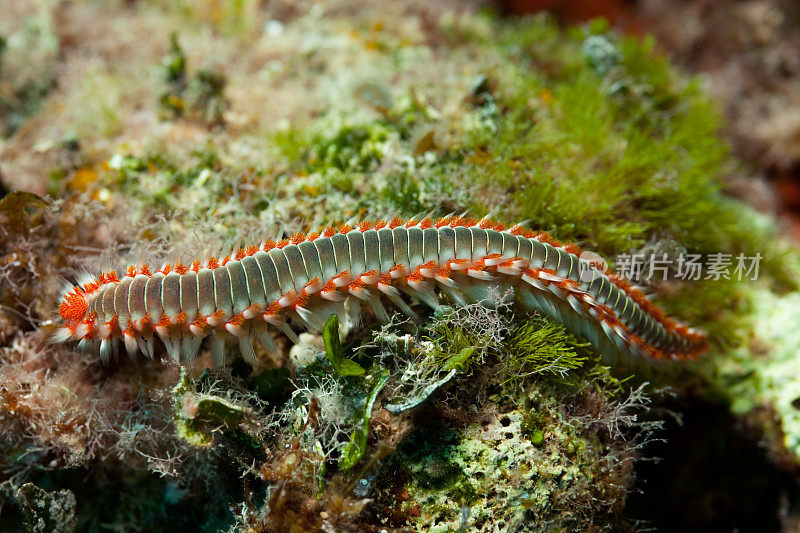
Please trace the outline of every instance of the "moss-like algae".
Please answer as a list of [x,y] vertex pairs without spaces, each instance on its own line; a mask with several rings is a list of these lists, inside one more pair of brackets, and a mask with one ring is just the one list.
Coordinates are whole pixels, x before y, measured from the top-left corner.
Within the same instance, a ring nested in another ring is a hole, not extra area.
[[[141,7],[180,21],[182,48],[175,40],[140,64],[159,65],[160,81],[123,91],[121,72],[90,66],[68,94],[39,102],[50,111],[67,102],[99,102],[68,106],[77,132],[68,149],[72,163],[56,162],[44,171],[66,222],[91,198],[101,201],[103,228],[115,228],[124,250],[171,238],[176,249],[197,255],[198,243],[232,242],[248,228],[280,227],[282,234],[349,219],[463,212],[527,224],[608,256],[662,245],[692,253],[762,253],[764,285],[758,292],[739,280],[670,281],[652,286],[669,312],[712,333],[712,357],[687,372],[691,383],[731,403],[735,412],[749,415],[766,404],[781,416],[771,442],[797,456],[796,388],[782,380],[796,365],[788,323],[797,288],[796,257],[779,245],[771,222],[720,194],[722,176],[731,168],[726,144],[718,137],[719,116],[698,81],[686,80],[655,51],[653,41],[619,37],[600,21],[562,32],[547,16],[503,21],[490,14],[440,13],[417,29],[312,11],[263,25],[281,38],[256,37],[243,14],[252,12],[254,2],[202,2],[179,8]],[[265,355],[255,370],[236,360],[229,375],[183,376],[162,415],[148,418],[132,408],[121,428],[109,421],[102,434],[71,438],[65,425],[59,442],[102,442],[120,457],[138,457],[142,466],[182,482],[167,498],[164,484],[130,471],[119,483],[140,490],[129,518],[136,524],[168,515],[174,501],[192,502],[212,492],[208,513],[182,519],[217,527],[233,502],[237,527],[252,530],[403,528],[432,531],[621,528],[629,525],[621,515],[639,446],[653,428],[636,416],[646,415],[648,402],[637,382],[601,364],[599,355],[554,323],[532,316],[500,295],[488,306],[465,309],[450,300],[432,314],[419,305],[422,321],[377,327],[368,312],[338,344],[309,334],[306,359],[272,360]],[[91,359],[92,371],[135,389],[163,388],[176,378],[154,364],[120,363],[107,370]],[[16,389],[4,389],[2,422],[20,435],[35,407],[26,391],[43,379],[38,373]],[[209,36],[237,60],[223,79],[213,65],[192,75],[185,65],[202,65],[192,55]],[[97,457],[84,450],[69,456],[40,436],[41,464],[30,458],[30,471],[44,472],[48,456]],[[125,121],[143,106],[152,121],[144,134]],[[9,463],[25,452],[16,439],[6,455]],[[77,490],[79,506],[103,498]],[[768,346],[759,360],[753,330]],[[222,34],[194,32],[197,20]],[[203,489],[197,478],[229,482]],[[137,371],[159,376],[139,384]],[[97,247],[113,248],[99,233]],[[159,26],[165,46],[170,32]]]

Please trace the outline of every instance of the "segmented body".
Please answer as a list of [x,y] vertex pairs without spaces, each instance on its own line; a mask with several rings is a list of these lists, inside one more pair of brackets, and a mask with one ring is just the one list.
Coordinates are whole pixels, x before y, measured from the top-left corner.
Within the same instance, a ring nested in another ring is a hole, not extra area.
[[380,297],[390,300],[405,313],[415,314],[401,296],[404,292],[434,307],[440,301],[435,286],[458,304],[484,299],[490,286],[513,286],[527,306],[565,323],[574,332],[587,338],[602,352],[655,359],[691,357],[706,349],[704,336],[665,317],[663,313],[625,281],[590,267],[578,257],[580,252],[574,245],[563,245],[546,234],[531,232],[517,225],[509,229],[488,221],[453,218],[368,223],[325,230],[322,234],[296,235],[282,242],[267,241],[241,250],[223,259],[185,265],[166,265],[154,273],[146,266],[130,267],[121,279],[112,271],[66,293],[59,311],[65,323],[58,334],[59,340],[100,341],[101,354],[108,355],[113,339],[122,338],[129,353],[139,349],[153,356],[153,334],[159,335],[172,359],[188,361],[195,356],[203,339],[211,335],[214,355],[221,360],[225,335],[237,336],[244,355],[255,358],[249,335],[254,332],[268,349],[276,349],[265,325],[273,325],[294,336],[284,319],[290,315],[317,328],[347,296],[369,303],[379,317],[387,318]]

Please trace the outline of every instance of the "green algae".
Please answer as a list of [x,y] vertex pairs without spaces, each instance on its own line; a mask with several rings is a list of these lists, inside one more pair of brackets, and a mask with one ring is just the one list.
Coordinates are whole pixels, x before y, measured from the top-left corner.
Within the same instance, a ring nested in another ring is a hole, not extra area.
[[325,355],[337,374],[342,377],[353,376],[360,376],[365,374],[364,368],[354,361],[346,358],[344,356],[339,336],[339,322],[337,314],[331,314],[324,326],[323,333],[323,337],[325,348]]
[[431,343],[432,348],[430,355],[437,363],[441,370],[448,372],[452,370],[463,371],[469,370],[470,366],[478,362],[478,351],[477,346],[481,341],[474,335],[465,331],[462,327],[447,320],[439,320],[434,323],[431,333],[427,340]]
[[346,471],[352,468],[363,456],[366,451],[371,418],[374,404],[379,394],[389,379],[389,375],[386,369],[376,365],[371,368],[369,373],[355,361],[344,358],[339,336],[339,322],[337,314],[332,314],[326,322],[323,331],[323,336],[326,357],[332,366],[337,375],[343,378],[363,376],[363,386],[367,392],[354,429],[347,444],[343,448],[338,464],[339,470]]
[[[183,369],[180,379],[173,390],[176,434],[178,438],[197,448],[208,448],[219,442],[219,437],[215,438],[215,433],[228,441],[228,445],[234,449],[234,453],[244,460],[250,456],[263,459],[264,453],[263,444],[253,430],[257,424],[254,412],[248,407],[226,398],[214,394],[198,393],[195,384]],[[198,380],[202,381],[205,377],[201,376]]]
[[[688,81],[655,51],[653,41],[618,37],[601,22],[562,32],[551,19],[501,20],[487,14],[439,21],[443,49],[459,55],[444,63],[422,43],[402,53],[391,48],[402,39],[387,31],[375,38],[376,54],[391,54],[394,62],[378,78],[359,82],[322,102],[307,102],[312,118],[267,128],[252,135],[218,128],[226,112],[225,79],[213,71],[188,72],[186,56],[174,37],[161,66],[161,84],[149,103],[176,132],[192,117],[217,135],[179,147],[155,137],[142,145],[119,143],[107,161],[97,161],[99,177],[88,193],[103,187],[132,218],[154,225],[140,236],[147,239],[169,234],[196,249],[195,227],[208,227],[211,235],[232,242],[247,228],[282,222],[283,233],[351,219],[467,212],[525,224],[610,256],[667,241],[688,252],[764,253],[767,281],[784,291],[796,290],[797,279],[770,223],[720,193],[722,175],[730,170],[728,148],[717,134],[719,115],[698,81]],[[632,386],[560,325],[510,309],[493,315],[499,328],[489,335],[484,325],[452,315],[458,306],[448,304],[416,324],[389,328],[375,349],[371,316],[343,342],[355,359],[346,359],[336,325],[324,327],[318,356],[310,365],[238,371],[237,377],[274,409],[273,440],[264,437],[265,419],[238,392],[208,391],[185,375],[174,391],[174,427],[179,440],[204,453],[223,453],[239,466],[248,483],[258,483],[248,460],[263,463],[274,491],[247,495],[249,507],[267,508],[272,515],[311,516],[317,522],[321,511],[295,494],[285,501],[270,498],[312,479],[313,499],[334,517],[354,485],[379,503],[364,520],[375,515],[396,526],[430,531],[607,528],[625,526],[618,515],[632,481],[631,465],[638,452],[637,425],[618,410]],[[735,353],[727,363],[715,358],[700,371],[737,414],[750,414],[766,404],[782,415],[775,438],[795,454],[800,450],[795,402],[800,395],[785,377],[796,375],[790,324],[794,294],[778,300],[734,280],[669,284],[660,302],[673,314],[710,332],[716,350]],[[83,115],[84,128],[96,121],[105,136],[122,128],[112,97]],[[227,32],[240,25],[250,2],[228,2],[215,25]],[[776,347],[767,358],[754,358],[752,346],[740,343],[758,330]],[[84,88],[87,96],[118,80],[110,75]],[[302,61],[319,61],[325,51],[311,50]],[[321,496],[341,486],[338,500]],[[422,77],[405,75],[418,68]]]
[[341,471],[346,471],[352,468],[363,456],[367,449],[367,438],[369,434],[370,422],[374,405],[377,398],[389,378],[389,374],[384,368],[374,368],[365,378],[365,387],[369,391],[363,403],[363,409],[355,429],[351,435],[350,440],[344,448],[340,459],[337,465]]
[[572,370],[582,367],[587,359],[586,355],[582,355],[579,351],[588,347],[588,343],[580,342],[565,331],[562,326],[550,322],[538,321],[520,325],[513,333],[511,339],[510,357],[507,359],[506,370],[511,379],[518,379],[523,376],[538,374],[547,374],[563,377]]
[[161,74],[166,86],[158,98],[159,112],[163,119],[172,119],[184,117],[196,118],[208,125],[220,125],[224,123],[224,114],[229,105],[223,94],[227,80],[222,73],[209,69],[200,69],[193,77],[188,74],[186,57],[179,43],[177,34],[173,32],[170,36],[170,49],[161,62]]
[[713,385],[713,393],[724,397],[734,414],[752,417],[756,419],[766,416],[765,432],[769,435],[771,451],[780,456],[783,450],[787,450],[795,462],[800,460],[800,385],[796,378],[800,364],[800,346],[796,332],[799,316],[800,293],[795,292],[781,296],[760,288],[753,288],[749,298],[753,307],[748,311],[753,318],[752,333],[744,341],[730,349],[725,358],[709,363],[704,369]]

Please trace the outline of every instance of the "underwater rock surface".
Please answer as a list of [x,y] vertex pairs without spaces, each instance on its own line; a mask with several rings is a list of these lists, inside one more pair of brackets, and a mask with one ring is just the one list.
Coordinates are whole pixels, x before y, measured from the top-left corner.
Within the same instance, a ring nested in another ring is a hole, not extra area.
[[[226,531],[473,531],[626,530],[654,526],[645,501],[626,511],[629,494],[649,487],[637,482],[637,462],[653,457],[663,424],[697,401],[731,414],[732,432],[764,452],[759,461],[775,469],[764,478],[782,480],[763,512],[784,511],[782,526],[793,523],[800,448],[798,417],[798,253],[783,242],[773,221],[719,192],[723,176],[735,165],[719,133],[719,113],[700,82],[675,71],[651,41],[622,37],[600,21],[562,30],[549,17],[503,18],[472,3],[253,2],[12,2],[13,16],[0,24],[0,227],[0,531],[171,530]],[[710,334],[711,350],[702,358],[663,374],[641,375],[609,364],[583,340],[543,317],[529,315],[510,294],[497,293],[485,307],[447,301],[434,310],[412,302],[418,322],[396,314],[384,325],[370,311],[329,321],[321,332],[294,325],[302,344],[275,330],[278,355],[258,350],[252,367],[229,345],[230,366],[215,368],[207,348],[189,369],[122,354],[105,364],[98,355],[48,343],[64,278],[127,264],[197,259],[235,246],[355,220],[467,213],[546,231],[605,257],[619,271],[625,254],[661,254],[673,262],[689,254],[727,254],[730,262],[714,277],[637,280],[667,313]],[[760,258],[758,280],[737,279],[738,255]]]

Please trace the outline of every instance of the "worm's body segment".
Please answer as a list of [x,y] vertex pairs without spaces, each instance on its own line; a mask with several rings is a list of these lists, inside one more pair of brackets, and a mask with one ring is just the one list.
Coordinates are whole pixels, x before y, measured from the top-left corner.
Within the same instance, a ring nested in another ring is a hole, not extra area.
[[415,314],[400,296],[405,292],[432,306],[438,304],[437,286],[457,303],[484,300],[491,285],[514,287],[526,305],[566,324],[574,332],[589,339],[601,353],[611,352],[655,359],[692,357],[706,349],[704,336],[665,317],[663,313],[625,281],[595,269],[579,259],[577,246],[560,244],[545,233],[534,233],[517,226],[507,229],[492,222],[452,219],[363,223],[357,228],[328,229],[322,234],[298,235],[278,243],[269,241],[237,251],[232,257],[189,265],[166,265],[155,273],[146,266],[130,267],[121,279],[113,271],[66,292],[59,310],[64,323],[58,335],[59,340],[100,341],[101,353],[107,356],[114,338],[122,338],[129,353],[140,349],[152,357],[154,333],[161,338],[173,360],[192,360],[204,338],[213,335],[212,350],[221,360],[225,333],[237,336],[244,355],[254,357],[249,333],[255,333],[269,349],[275,349],[265,325],[270,324],[295,337],[284,320],[288,314],[318,328],[334,304],[350,297],[368,302],[379,317],[387,317],[379,297],[384,296],[409,315]]

